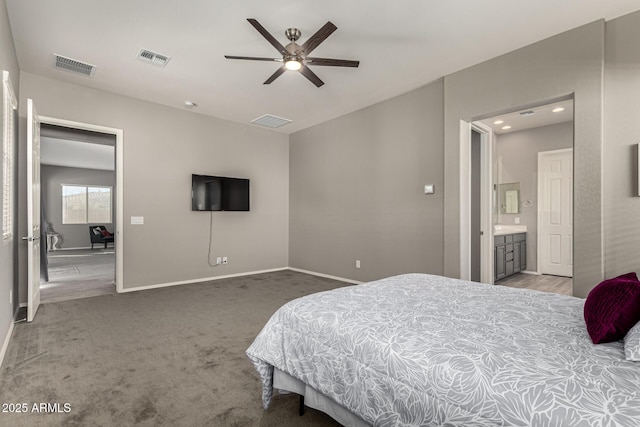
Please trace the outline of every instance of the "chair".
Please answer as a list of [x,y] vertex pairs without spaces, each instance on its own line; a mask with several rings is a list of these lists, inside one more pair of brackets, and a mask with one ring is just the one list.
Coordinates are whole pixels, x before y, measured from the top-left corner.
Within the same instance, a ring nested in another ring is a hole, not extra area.
[[104,244],[104,248],[106,249],[108,243],[114,243],[114,236],[108,232],[105,226],[99,225],[89,226],[89,231],[91,243],[91,250],[96,243]]

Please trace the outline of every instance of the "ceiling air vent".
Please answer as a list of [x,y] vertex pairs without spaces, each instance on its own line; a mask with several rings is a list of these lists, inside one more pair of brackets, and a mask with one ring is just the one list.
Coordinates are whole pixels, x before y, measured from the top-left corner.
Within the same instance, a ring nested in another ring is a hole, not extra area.
[[527,116],[534,115],[535,113],[535,111],[531,110],[527,110],[529,111],[523,111],[519,113],[522,116]]
[[59,69],[71,72],[76,74],[80,74],[88,77],[92,76],[94,72],[96,67],[93,65],[69,58],[56,54],[54,54],[55,58],[55,67]]
[[141,61],[149,63],[159,67],[165,67],[169,61],[171,57],[154,52],[145,49],[141,49],[137,55],[137,59],[141,60]]
[[273,128],[277,128],[283,126],[292,122],[292,120],[283,118],[268,114],[266,114],[251,121],[252,123],[267,127]]

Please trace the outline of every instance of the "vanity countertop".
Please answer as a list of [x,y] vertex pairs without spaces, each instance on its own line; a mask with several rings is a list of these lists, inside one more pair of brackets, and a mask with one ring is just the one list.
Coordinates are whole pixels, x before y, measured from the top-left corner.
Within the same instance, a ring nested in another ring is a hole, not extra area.
[[494,225],[494,236],[498,236],[503,235],[521,233],[527,233],[527,225]]

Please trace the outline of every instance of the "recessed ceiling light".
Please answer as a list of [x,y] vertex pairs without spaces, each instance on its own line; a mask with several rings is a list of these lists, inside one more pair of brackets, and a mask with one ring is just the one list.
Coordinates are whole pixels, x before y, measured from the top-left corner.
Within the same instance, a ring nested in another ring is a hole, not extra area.
[[563,107],[557,107],[553,109],[552,112],[556,113],[564,111],[566,109]]
[[509,125],[505,125],[507,126],[503,126],[502,129],[502,130],[506,130],[511,129],[511,126]]
[[494,124],[499,125],[505,122],[502,120],[498,120],[494,122]]
[[184,104],[185,108],[190,109],[194,108],[198,106],[199,105],[192,101],[185,101]]

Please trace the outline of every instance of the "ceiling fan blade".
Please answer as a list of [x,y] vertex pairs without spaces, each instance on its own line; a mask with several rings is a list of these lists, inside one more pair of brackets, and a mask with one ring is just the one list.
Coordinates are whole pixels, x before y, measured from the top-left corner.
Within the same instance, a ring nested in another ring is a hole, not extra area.
[[308,57],[304,59],[308,65],[327,66],[353,67],[359,67],[359,61],[355,60],[350,60],[336,59],[324,58]]
[[324,83],[317,75],[310,70],[307,66],[303,65],[299,72],[304,75],[304,76],[318,87],[320,87],[325,84]]
[[325,25],[309,38],[301,47],[299,54],[304,57],[309,54],[321,43],[334,32],[337,28],[334,24],[328,21]]
[[252,18],[247,18],[248,22],[274,47],[283,55],[287,55],[288,53],[282,44],[277,41],[257,20]]
[[229,55],[225,55],[225,58],[229,59],[250,60],[264,61],[277,62],[283,62],[282,58],[273,58],[255,57],[235,56]]
[[286,68],[283,66],[276,70],[276,72],[271,75],[263,84],[269,84],[271,83],[282,74],[286,71]]

